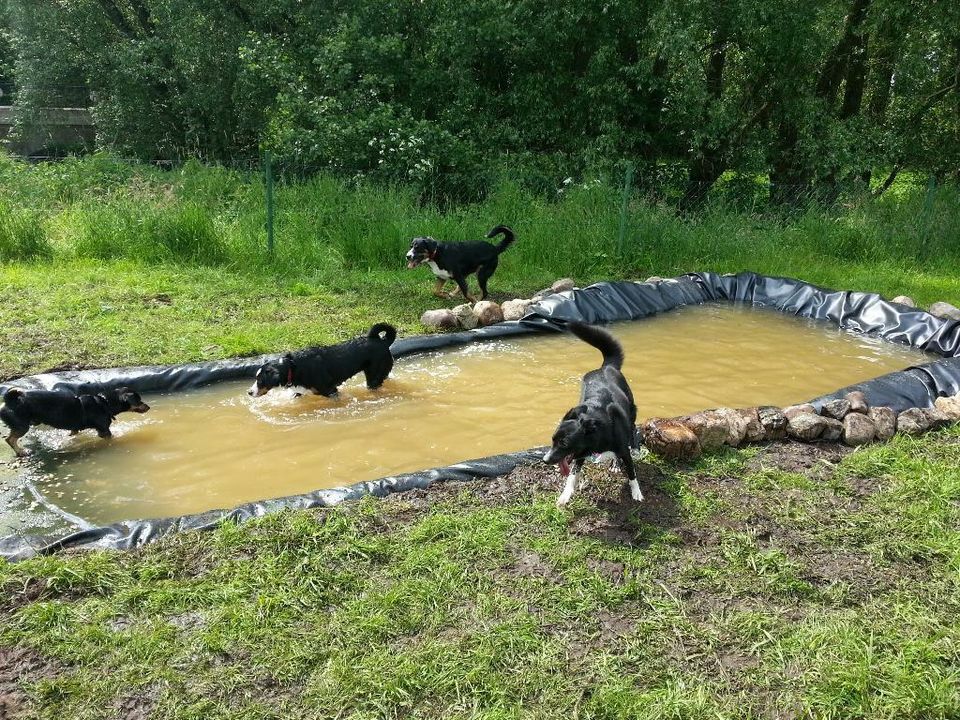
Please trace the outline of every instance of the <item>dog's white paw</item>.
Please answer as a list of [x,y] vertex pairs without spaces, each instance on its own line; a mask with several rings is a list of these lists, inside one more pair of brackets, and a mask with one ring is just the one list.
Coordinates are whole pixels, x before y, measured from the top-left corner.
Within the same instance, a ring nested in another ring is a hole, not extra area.
[[631,480],[629,483],[630,490],[632,499],[637,502],[642,502],[644,498],[638,483],[636,480]]

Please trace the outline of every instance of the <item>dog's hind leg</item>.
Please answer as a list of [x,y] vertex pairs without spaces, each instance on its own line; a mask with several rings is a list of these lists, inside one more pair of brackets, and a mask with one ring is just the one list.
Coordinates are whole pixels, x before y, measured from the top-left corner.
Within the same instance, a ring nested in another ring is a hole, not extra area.
[[487,282],[494,273],[497,268],[497,262],[495,258],[489,263],[479,268],[477,275],[478,282],[482,295],[481,299],[485,300],[488,296]]
[[477,302],[476,298],[470,295],[468,287],[465,278],[454,278],[455,281],[460,291],[466,300],[474,303]]
[[393,358],[390,356],[385,359],[374,362],[364,370],[367,387],[370,389],[378,389],[388,377],[393,365]]

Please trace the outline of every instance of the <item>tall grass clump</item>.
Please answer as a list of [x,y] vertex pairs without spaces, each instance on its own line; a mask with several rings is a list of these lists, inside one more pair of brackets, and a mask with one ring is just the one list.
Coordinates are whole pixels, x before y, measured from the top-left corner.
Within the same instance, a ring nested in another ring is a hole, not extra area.
[[227,262],[229,258],[228,249],[218,230],[211,213],[193,202],[168,208],[152,209],[146,215],[143,226],[144,238],[142,247],[147,260],[156,261],[181,261],[205,265],[215,265]]
[[50,258],[53,253],[52,247],[47,238],[43,225],[43,218],[38,212],[28,209],[13,207],[9,203],[0,201],[0,261],[24,261]]
[[79,257],[109,260],[126,259],[153,263],[162,262],[182,262],[191,264],[214,265],[225,263],[230,259],[230,253],[210,212],[193,203],[152,206],[130,199],[120,199],[105,203],[82,202],[61,214],[61,225],[74,254]]

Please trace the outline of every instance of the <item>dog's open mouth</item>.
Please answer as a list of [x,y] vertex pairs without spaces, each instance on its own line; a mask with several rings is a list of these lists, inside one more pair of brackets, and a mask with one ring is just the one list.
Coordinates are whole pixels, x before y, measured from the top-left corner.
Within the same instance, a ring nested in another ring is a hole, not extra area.
[[419,259],[410,259],[407,264],[407,268],[410,269],[416,268],[421,262],[421,260]]
[[145,403],[141,403],[140,405],[131,406],[131,410],[138,413],[144,413],[150,410],[149,406]]
[[570,463],[573,458],[571,454],[560,459],[559,463],[558,463],[562,476],[567,477],[570,473]]

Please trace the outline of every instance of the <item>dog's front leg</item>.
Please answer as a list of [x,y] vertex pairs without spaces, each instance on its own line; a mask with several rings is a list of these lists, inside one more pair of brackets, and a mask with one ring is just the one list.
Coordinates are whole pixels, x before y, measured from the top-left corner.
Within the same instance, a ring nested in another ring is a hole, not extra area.
[[632,458],[630,454],[629,447],[617,454],[623,471],[627,476],[632,499],[637,502],[642,502],[644,497],[638,483],[635,466]]
[[433,294],[434,296],[442,298],[447,298],[448,296],[443,290],[447,282],[448,281],[442,278],[437,278],[435,288]]
[[575,460],[572,465],[571,472],[567,475],[564,488],[557,500],[557,506],[561,507],[567,504],[572,498],[577,487],[579,478],[582,471],[582,460]]

